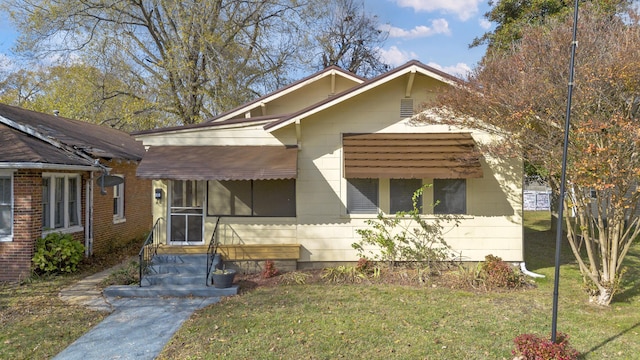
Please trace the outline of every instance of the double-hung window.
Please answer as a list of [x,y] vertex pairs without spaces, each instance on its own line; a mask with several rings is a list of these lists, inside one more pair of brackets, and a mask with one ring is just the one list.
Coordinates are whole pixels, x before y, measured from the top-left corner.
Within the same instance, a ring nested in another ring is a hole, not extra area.
[[80,204],[81,184],[80,176],[76,174],[50,174],[44,173],[42,181],[42,225],[43,229],[68,229],[76,226],[80,226],[80,214],[81,208]]
[[347,179],[347,214],[376,214],[379,210],[379,198],[378,193],[379,183],[378,179],[364,178],[356,178],[352,179]]
[[[389,189],[390,195],[390,213],[396,213],[402,211],[408,212],[413,210],[413,196],[416,190],[420,189],[422,185],[422,179],[390,179]],[[418,200],[416,206],[421,213],[421,197],[415,200]]]
[[12,173],[4,173],[0,172],[0,241],[11,241],[13,228],[13,218],[12,209],[13,201],[12,178]]
[[439,214],[466,214],[466,179],[434,179],[433,184],[434,200],[435,202],[434,213]]
[[[113,222],[121,222],[125,221],[125,215],[124,206],[125,204],[124,199],[125,191],[124,193],[125,185],[123,178],[123,182],[117,185],[113,186]],[[123,176],[115,175],[116,176],[122,177]]]

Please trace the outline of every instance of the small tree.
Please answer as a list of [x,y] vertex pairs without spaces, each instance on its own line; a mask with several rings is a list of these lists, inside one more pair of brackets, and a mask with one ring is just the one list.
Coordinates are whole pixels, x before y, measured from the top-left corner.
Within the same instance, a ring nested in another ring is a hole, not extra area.
[[[567,195],[565,201],[567,239],[576,258],[591,301],[601,305],[608,305],[619,288],[623,260],[635,238],[640,234],[639,218],[637,214],[640,198],[638,182],[640,174],[640,69],[640,14],[633,10],[619,16],[603,13],[587,3],[581,10],[578,34],[580,42],[576,55],[576,85],[573,98],[567,172]],[[504,141],[485,147],[484,151],[502,154],[522,155],[524,160],[545,170],[556,193],[559,187],[567,94],[569,52],[573,18],[551,19],[543,25],[527,27],[522,33],[522,38],[507,51],[487,54],[480,67],[475,70],[465,87],[444,89],[438,101],[428,105],[434,110],[421,120],[478,129],[499,135]]]
[[357,250],[359,256],[365,258],[369,255],[375,260],[386,262],[391,268],[401,261],[421,263],[429,267],[434,263],[450,259],[451,249],[444,240],[443,233],[446,224],[453,223],[453,226],[458,226],[460,221],[458,215],[436,215],[432,218],[426,219],[421,214],[421,208],[419,204],[426,185],[415,191],[412,197],[413,210],[398,212],[392,217],[379,213],[375,220],[367,220],[366,223],[370,228],[355,230],[362,238],[359,242],[351,244],[353,248]]

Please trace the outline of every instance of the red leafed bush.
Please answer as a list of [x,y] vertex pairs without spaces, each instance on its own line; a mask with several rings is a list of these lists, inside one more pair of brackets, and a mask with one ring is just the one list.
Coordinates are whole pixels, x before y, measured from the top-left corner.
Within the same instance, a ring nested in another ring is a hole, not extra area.
[[514,270],[515,269],[505,262],[499,257],[491,255],[487,255],[485,258],[484,270],[486,274],[486,283],[491,288],[495,287],[512,289],[518,287],[522,284],[522,280],[520,274]]
[[261,274],[263,278],[271,278],[276,276],[280,273],[278,269],[275,266],[274,262],[270,260],[265,261],[265,266]]
[[517,359],[526,360],[574,360],[578,359],[579,353],[569,345],[569,337],[567,334],[557,333],[555,344],[549,339],[533,334],[521,334],[513,340],[517,348],[511,352]]

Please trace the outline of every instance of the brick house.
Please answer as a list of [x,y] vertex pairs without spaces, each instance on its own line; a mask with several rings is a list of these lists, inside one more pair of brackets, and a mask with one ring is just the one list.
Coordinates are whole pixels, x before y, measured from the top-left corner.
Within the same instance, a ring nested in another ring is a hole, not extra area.
[[133,238],[142,238],[150,229],[152,219],[150,181],[135,177],[137,167],[144,151],[143,145],[122,131],[102,126],[0,104],[0,281],[15,281],[29,277],[35,240],[51,232],[69,233],[85,245],[85,255],[103,254]]

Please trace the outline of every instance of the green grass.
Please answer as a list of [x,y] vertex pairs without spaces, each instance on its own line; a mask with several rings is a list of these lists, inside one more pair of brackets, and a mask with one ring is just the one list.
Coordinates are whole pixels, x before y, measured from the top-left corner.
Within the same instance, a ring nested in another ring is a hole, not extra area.
[[[549,231],[548,213],[526,213],[526,263],[530,270],[548,276],[536,281],[538,288],[505,292],[472,292],[439,287],[409,287],[389,285],[282,285],[270,288],[263,287],[200,310],[186,322],[165,348],[160,359],[302,359],[370,358],[425,359],[512,359],[513,338],[522,333],[536,333],[547,337],[551,329],[555,240],[555,233]],[[581,286],[581,278],[567,244],[563,245],[559,298],[558,331],[570,334],[570,343],[588,359],[636,359],[640,353],[640,291],[639,287],[640,247],[637,243],[626,262],[629,267],[623,290],[608,309],[590,306]]]
[[[544,279],[535,280],[538,288],[508,292],[472,292],[439,287],[412,287],[389,285],[286,285],[258,288],[243,295],[230,298],[199,311],[186,322],[159,356],[165,359],[333,359],[340,358],[363,359],[511,359],[514,338],[520,333],[531,332],[546,336],[550,333],[554,267],[555,233],[550,232],[547,213],[527,213],[525,235],[526,259],[529,270],[546,275]],[[36,279],[22,284],[0,284],[0,359],[46,359],[55,356],[107,315],[64,303],[57,297],[60,289],[81,278],[122,261],[138,251],[134,248],[115,252],[110,256],[82,266],[81,273],[68,276]],[[624,279],[623,288],[609,308],[600,308],[589,305],[581,286],[581,278],[565,242],[563,247],[559,297],[558,330],[571,336],[571,344],[583,354],[584,359],[637,359],[640,352],[640,246],[637,242],[625,261],[628,271]]]
[[102,320],[108,314],[89,310],[85,307],[72,305],[63,302],[58,296],[60,290],[82,278],[117,264],[137,253],[142,241],[133,241],[121,248],[113,249],[105,257],[94,257],[79,266],[79,272],[74,274],[58,276],[35,277],[22,283],[0,283],[0,343],[0,359],[45,359],[52,358]]

